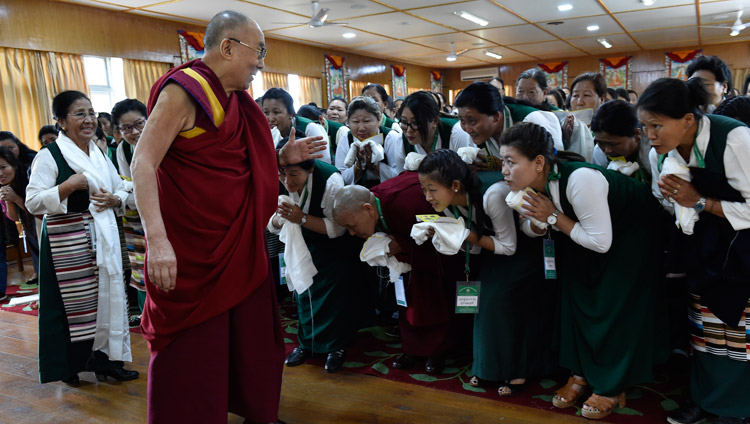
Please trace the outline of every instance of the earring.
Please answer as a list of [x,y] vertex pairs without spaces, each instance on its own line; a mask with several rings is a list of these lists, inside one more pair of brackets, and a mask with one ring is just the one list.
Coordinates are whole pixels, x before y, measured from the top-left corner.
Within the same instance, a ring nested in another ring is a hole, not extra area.
[[458,191],[458,189],[456,189],[453,191],[457,193]]
[[536,171],[539,172],[540,172],[540,168],[537,168]]

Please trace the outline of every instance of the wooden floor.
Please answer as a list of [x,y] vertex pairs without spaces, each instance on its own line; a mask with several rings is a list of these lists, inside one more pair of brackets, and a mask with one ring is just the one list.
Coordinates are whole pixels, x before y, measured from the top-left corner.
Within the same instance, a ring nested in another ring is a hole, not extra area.
[[[291,424],[376,423],[521,423],[571,423],[588,421],[546,411],[522,407],[495,401],[367,376],[346,373],[326,374],[321,367],[305,365],[295,368],[284,368],[280,418]],[[147,420],[146,378],[149,355],[145,341],[139,334],[133,334],[131,340],[134,362],[129,368],[138,370],[142,376],[137,380],[125,383],[97,383],[93,373],[80,373],[82,385],[74,388],[62,383],[39,384],[38,378],[36,317],[3,311],[0,314],[0,423],[142,423]],[[243,423],[240,417],[229,415],[228,423]],[[9,278],[23,278],[18,272]]]

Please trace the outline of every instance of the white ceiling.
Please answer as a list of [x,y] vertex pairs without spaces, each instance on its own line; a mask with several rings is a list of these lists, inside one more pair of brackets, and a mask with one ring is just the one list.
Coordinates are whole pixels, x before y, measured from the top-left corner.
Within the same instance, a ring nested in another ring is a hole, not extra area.
[[[617,54],[622,52],[750,40],[750,27],[736,37],[729,37],[729,31],[739,9],[744,11],[743,21],[750,22],[750,0],[657,0],[653,6],[644,6],[640,0],[326,0],[320,0],[320,7],[331,8],[327,22],[340,22],[346,25],[311,28],[304,24],[313,12],[310,0],[117,0],[57,0],[130,13],[195,24],[206,24],[215,13],[229,8],[242,11],[259,22],[267,37],[281,39],[432,67],[467,67],[591,55]],[[490,22],[485,28],[454,15],[455,11],[467,11]],[[457,50],[470,49],[454,63],[444,60],[450,50],[450,42],[454,42]],[[595,40],[603,36],[614,46],[606,50]],[[488,49],[503,55],[503,59],[497,60],[482,54]],[[562,12],[556,8],[561,2],[573,5],[573,10]],[[724,25],[727,29],[705,28],[697,25]],[[341,36],[345,32],[357,33],[356,38],[346,39]],[[598,31],[590,32],[585,28],[593,23],[600,27]],[[548,25],[553,21],[563,21],[561,25]]]

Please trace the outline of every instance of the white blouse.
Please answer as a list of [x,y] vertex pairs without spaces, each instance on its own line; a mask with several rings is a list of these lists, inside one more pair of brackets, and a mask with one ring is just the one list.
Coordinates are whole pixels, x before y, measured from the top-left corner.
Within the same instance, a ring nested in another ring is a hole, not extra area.
[[[726,175],[729,185],[740,193],[746,202],[738,202],[720,201],[725,216],[736,231],[750,228],[750,127],[737,127],[727,134],[726,147],[723,158]],[[658,167],[658,154],[652,148],[649,155],[652,171],[652,193],[668,211],[673,212],[672,204],[664,199],[657,183],[660,179]],[[698,129],[695,142],[701,154],[705,157],[710,138],[710,119],[704,116],[699,122]],[[675,149],[666,154],[675,159],[681,164],[690,167],[698,167],[698,161],[694,152],[691,148],[690,159],[687,163]]]
[[[404,169],[405,156],[403,150],[402,134],[395,131],[390,131],[386,136],[384,142],[384,155],[389,164],[379,162],[380,181],[383,182],[400,174]],[[354,167],[346,168],[344,162],[350,148],[348,138],[348,133],[342,135],[338,142],[336,153],[335,165],[341,172],[345,185],[350,185],[354,183]]]
[[[344,187],[344,182],[340,174],[335,173],[330,176],[326,182],[326,186],[322,197],[321,206],[324,216],[319,218],[323,219],[329,238],[334,238],[342,236],[347,230],[335,223],[332,217],[334,200],[337,193],[340,189]],[[301,195],[296,192],[290,192],[289,195],[293,202],[299,206],[306,215],[309,211],[312,196],[308,195],[304,205],[298,205],[301,200]],[[267,228],[272,233],[277,234],[282,230],[273,226],[273,219],[274,215],[269,221]],[[313,178],[311,172],[307,181],[307,189],[308,193],[312,193],[313,187]]]
[[494,246],[494,253],[498,255],[513,255],[517,247],[517,237],[513,216],[513,209],[510,208],[505,201],[506,197],[511,191],[507,183],[501,181],[493,184],[484,194],[483,203],[484,209],[491,221],[494,235],[488,236],[493,240]]
[[[609,184],[603,174],[595,169],[587,168],[579,168],[570,174],[566,190],[566,196],[573,209],[578,220],[575,224],[570,234],[572,240],[583,247],[598,253],[606,253],[612,245],[613,233],[608,201]],[[556,180],[549,183],[550,194],[555,207],[562,212],[562,206],[560,200],[560,181]],[[527,219],[523,219],[522,231],[531,237],[541,236],[531,230],[531,222]],[[557,164],[554,169],[557,171]],[[558,230],[554,225],[553,229]]]

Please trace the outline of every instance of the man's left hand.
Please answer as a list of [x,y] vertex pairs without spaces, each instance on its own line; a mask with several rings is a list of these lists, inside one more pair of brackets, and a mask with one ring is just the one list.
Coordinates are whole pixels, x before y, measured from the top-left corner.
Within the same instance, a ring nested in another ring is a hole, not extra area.
[[279,153],[278,166],[285,166],[288,164],[295,164],[303,162],[310,159],[320,159],[324,155],[316,153],[327,149],[327,142],[323,140],[323,136],[308,137],[298,140],[295,139],[293,130],[290,135],[289,140],[284,146]]

